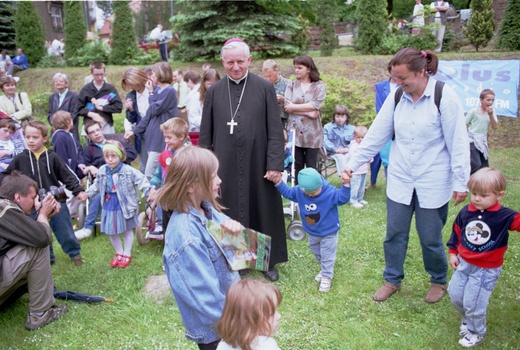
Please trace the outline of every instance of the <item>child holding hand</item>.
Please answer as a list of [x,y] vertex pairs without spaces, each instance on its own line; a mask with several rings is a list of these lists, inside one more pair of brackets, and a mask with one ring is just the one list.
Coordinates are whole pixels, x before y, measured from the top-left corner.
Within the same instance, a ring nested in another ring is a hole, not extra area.
[[[102,212],[100,230],[109,236],[116,253],[109,266],[113,267],[126,268],[132,260],[131,253],[134,237],[133,228],[137,227],[137,220],[139,209],[139,198],[138,189],[147,194],[149,187],[149,183],[146,177],[140,172],[129,165],[123,163],[127,157],[123,146],[119,141],[107,141],[103,146],[103,154],[106,164],[100,167],[94,182],[87,191],[90,198],[100,193]],[[124,250],[122,244],[120,234],[124,236]]]
[[276,342],[272,337],[277,331],[281,317],[277,309],[282,300],[282,296],[278,288],[273,284],[263,281],[250,279],[246,279],[233,284],[227,292],[222,318],[218,322],[216,327],[223,339],[218,346],[216,350],[280,350]]
[[509,231],[520,231],[520,216],[518,212],[501,206],[499,202],[505,195],[506,185],[506,179],[499,171],[492,168],[484,168],[479,170],[471,176],[468,185],[471,195],[470,203],[461,210],[454,222],[452,234],[448,242],[450,266],[455,270],[448,287],[448,291],[452,304],[462,317],[459,335],[464,336],[458,341],[462,347],[473,347],[483,342],[486,331],[486,319],[488,303],[502,269],[504,255],[507,249]]
[[343,185],[339,190],[326,181],[314,168],[305,168],[298,173],[298,186],[290,187],[281,180],[275,185],[283,197],[298,203],[303,227],[309,235],[308,240],[309,247],[320,265],[321,270],[315,277],[315,281],[320,282],[319,291],[326,292],[330,291],[332,279],[334,275],[334,266],[338,241],[338,233],[340,226],[338,206],[348,203],[350,196],[349,178],[346,176],[342,178]]
[[180,312],[186,332],[186,338],[197,343],[200,349],[211,350],[216,349],[220,340],[215,325],[222,315],[226,293],[230,286],[240,278],[238,272],[229,269],[225,256],[208,231],[206,224],[209,219],[219,224],[227,231],[236,234],[243,229],[241,224],[220,212],[222,208],[217,202],[221,181],[217,174],[219,161],[211,151],[193,146],[187,146],[177,151],[171,162],[164,185],[160,189],[156,200],[164,210],[173,210],[171,218],[166,230],[163,260],[166,273]]

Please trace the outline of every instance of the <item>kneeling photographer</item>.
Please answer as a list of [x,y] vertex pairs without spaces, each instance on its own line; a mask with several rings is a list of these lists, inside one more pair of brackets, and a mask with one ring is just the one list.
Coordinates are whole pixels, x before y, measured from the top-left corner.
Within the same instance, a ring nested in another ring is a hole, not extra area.
[[[52,235],[48,220],[53,216],[59,213],[61,206],[51,193],[47,194],[41,201],[37,193],[37,182],[17,171],[13,171],[10,175],[5,177],[0,186],[0,305],[14,297],[22,290],[28,289],[29,295],[29,314],[25,325],[27,329],[32,330],[39,328],[58,319],[68,308],[64,305],[56,305],[53,293],[54,286],[50,262],[49,247],[52,241]],[[33,212],[36,208],[36,220],[32,219],[29,215]]]

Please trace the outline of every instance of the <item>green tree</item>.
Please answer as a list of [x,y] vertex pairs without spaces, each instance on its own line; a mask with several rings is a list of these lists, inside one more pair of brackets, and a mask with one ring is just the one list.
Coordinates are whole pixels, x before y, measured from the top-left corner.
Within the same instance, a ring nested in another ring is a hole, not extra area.
[[5,49],[11,52],[15,50],[16,47],[15,42],[15,31],[13,27],[13,7],[11,2],[5,1],[0,1],[0,48]]
[[492,0],[473,0],[470,5],[471,13],[471,17],[466,25],[463,29],[463,31],[471,45],[473,45],[477,51],[482,47],[486,47],[489,41],[493,36],[493,31],[495,24],[493,17],[494,11],[490,9]]
[[45,41],[42,23],[36,9],[31,1],[20,1],[16,3],[16,9],[14,19],[14,27],[16,34],[16,46],[22,48],[27,58],[30,65],[34,66],[43,58],[46,53],[44,45]]
[[86,37],[87,29],[85,24],[81,7],[81,2],[77,1],[64,1],[64,36],[65,48],[64,59],[67,60],[75,55],[79,49],[81,49],[86,43]]
[[520,50],[520,18],[518,14],[520,13],[520,0],[509,0],[504,15],[499,32],[498,47],[505,49],[512,50]]
[[139,12],[135,13],[134,12],[136,35],[140,38],[148,33],[156,27],[158,23],[162,24],[164,29],[169,30],[171,25],[169,19],[171,15],[171,1],[143,1],[141,4],[141,8]]
[[331,1],[322,2],[318,9],[318,16],[317,23],[320,30],[320,55],[325,57],[328,56],[332,56],[333,50],[337,47],[338,41],[334,29],[335,15],[337,12],[337,7],[335,3]]
[[112,49],[109,58],[109,64],[122,65],[135,64],[139,50],[136,43],[136,37],[132,21],[132,15],[128,0],[117,1],[112,4],[115,18],[112,28],[112,34],[111,43]]
[[239,37],[248,43],[252,50],[257,52],[260,57],[294,56],[299,54],[301,50],[294,42],[285,38],[297,34],[301,29],[297,16],[274,12],[254,1],[202,1],[180,0],[175,3],[177,13],[171,20],[174,25],[174,30],[179,34],[180,40],[174,51],[176,58],[187,61],[199,59],[212,60],[219,57],[222,44],[228,39],[234,37]]
[[354,42],[354,48],[357,50],[368,54],[377,53],[384,37],[387,31],[387,18],[386,3],[379,0],[363,0],[358,2],[357,9],[358,27]]

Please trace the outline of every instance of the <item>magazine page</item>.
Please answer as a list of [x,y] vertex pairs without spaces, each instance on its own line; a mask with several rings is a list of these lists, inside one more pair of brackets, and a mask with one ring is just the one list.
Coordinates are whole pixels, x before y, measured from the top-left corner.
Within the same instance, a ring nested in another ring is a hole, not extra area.
[[268,271],[271,247],[271,237],[251,229],[244,229],[235,235],[225,231],[219,224],[213,221],[207,221],[207,228],[210,234],[222,251],[232,270],[253,269],[261,271]]

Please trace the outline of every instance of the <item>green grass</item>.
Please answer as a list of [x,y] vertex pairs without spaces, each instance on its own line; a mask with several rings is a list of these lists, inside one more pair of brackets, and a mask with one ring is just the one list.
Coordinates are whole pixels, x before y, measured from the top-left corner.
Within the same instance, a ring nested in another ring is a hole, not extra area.
[[[277,341],[281,348],[289,350],[326,349],[457,349],[459,317],[447,298],[435,305],[426,304],[423,299],[429,285],[429,277],[424,271],[417,234],[412,230],[402,291],[383,304],[372,302],[372,294],[381,285],[384,266],[383,249],[386,222],[384,180],[381,176],[378,187],[367,191],[368,207],[356,211],[347,205],[340,208],[341,227],[335,278],[331,291],[326,294],[319,293],[314,277],[319,268],[305,241],[288,241],[289,262],[279,266],[281,279],[276,283],[282,291],[284,299],[280,309],[282,319]],[[0,313],[0,349],[196,349],[195,345],[184,339],[184,330],[171,292],[162,303],[145,295],[144,285],[148,277],[162,274],[162,244],[156,241],[141,247],[135,241],[132,264],[126,270],[111,269],[108,265],[114,253],[107,236],[101,235],[81,243],[85,264],[79,268],[73,266],[56,242],[55,251],[58,259],[52,270],[57,288],[99,295],[112,299],[113,303],[89,304],[66,302],[70,309],[63,319],[34,332],[25,331],[24,325],[28,307],[27,295]],[[488,311],[488,335],[480,349],[520,349],[520,340],[517,335],[520,330],[520,294],[517,287],[520,283],[520,241],[518,233],[512,233],[502,275],[493,294]],[[491,165],[502,170],[508,179],[508,191],[502,204],[520,210],[520,177],[517,165],[520,157],[519,122],[514,118],[500,118],[501,128],[490,133]],[[336,50],[335,57],[314,57],[322,74],[345,76],[372,84],[386,77],[385,68],[391,56],[359,56],[348,49]],[[31,99],[35,116],[45,120],[48,92],[53,90],[51,80],[55,72],[64,71],[71,80],[70,88],[79,92],[88,68],[65,68],[61,69],[31,69],[19,73],[21,79],[17,90],[27,92]],[[476,53],[461,52],[441,54],[440,59],[519,59],[519,53],[496,52]],[[108,66],[106,75],[124,97],[119,81],[126,67]],[[449,238],[452,223],[461,206],[450,208],[448,222],[444,229],[444,242]],[[292,59],[278,59],[284,76],[293,74]],[[171,62],[173,68],[200,70],[200,63]],[[250,70],[259,74],[262,61],[254,60]],[[123,114],[116,116],[116,130],[121,131]],[[220,62],[211,62],[215,68],[224,73]],[[333,175],[330,181],[339,186],[339,179]],[[253,277],[262,278],[260,273],[252,273]],[[35,103],[37,96],[42,101]]]
[[[412,230],[402,290],[385,303],[372,302],[372,294],[381,285],[384,266],[382,246],[385,234],[385,181],[381,176],[377,187],[366,192],[368,207],[356,210],[347,205],[340,208],[341,227],[335,278],[330,293],[319,293],[317,284],[313,279],[319,268],[305,241],[288,241],[290,261],[279,266],[280,280],[276,283],[282,291],[283,299],[280,309],[282,320],[276,340],[282,349],[458,349],[458,329],[460,318],[446,297],[440,303],[431,305],[424,302],[423,298],[429,286],[429,277],[424,271],[417,234]],[[114,253],[107,236],[100,235],[95,238],[81,242],[85,264],[79,268],[71,264],[56,242],[54,247],[58,259],[53,268],[55,283],[59,288],[100,295],[114,300],[113,303],[90,304],[66,302],[71,310],[62,319],[39,330],[31,332],[25,330],[24,325],[28,304],[27,294],[0,314],[1,349],[196,349],[195,345],[185,340],[183,328],[173,296],[169,294],[162,303],[145,295],[144,284],[148,276],[164,274],[161,267],[162,242],[153,242],[144,246],[135,245],[133,251],[134,259],[128,269],[111,269],[108,265]],[[520,339],[516,336],[520,330],[520,294],[517,287],[520,283],[520,240],[517,232],[512,232],[503,271],[492,297],[488,311],[488,332],[485,343],[479,349],[520,349]],[[514,160],[520,157],[519,148],[491,149],[491,165],[502,170],[508,179],[508,191],[502,204],[520,210],[520,177]],[[448,239],[453,221],[461,206],[450,206],[448,222],[443,231],[444,241]],[[339,185],[339,179],[334,175],[330,179],[333,184]],[[260,273],[252,273],[253,277],[261,278]]]

